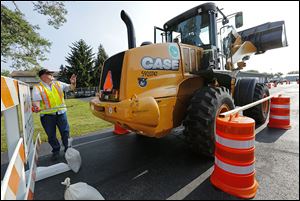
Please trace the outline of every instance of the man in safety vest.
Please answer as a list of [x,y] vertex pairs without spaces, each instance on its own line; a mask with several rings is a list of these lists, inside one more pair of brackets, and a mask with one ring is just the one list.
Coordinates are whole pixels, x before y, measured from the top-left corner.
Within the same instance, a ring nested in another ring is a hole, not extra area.
[[64,91],[74,90],[76,87],[76,75],[73,74],[70,79],[71,84],[67,84],[59,81],[54,81],[53,72],[46,69],[41,69],[38,74],[41,80],[41,82],[33,87],[32,94],[32,98],[33,112],[40,112],[40,117],[41,123],[48,137],[48,141],[52,148],[52,159],[57,160],[59,156],[60,144],[56,137],[56,125],[60,132],[63,145],[65,153],[68,147],[69,130],[69,126],[66,113],[66,107],[64,99]]

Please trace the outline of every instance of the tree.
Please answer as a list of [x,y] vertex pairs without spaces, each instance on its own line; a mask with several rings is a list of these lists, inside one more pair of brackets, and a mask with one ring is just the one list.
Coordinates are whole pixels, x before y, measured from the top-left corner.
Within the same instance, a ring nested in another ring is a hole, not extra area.
[[77,87],[89,87],[93,86],[93,77],[94,59],[94,55],[92,52],[92,48],[86,44],[84,40],[80,39],[78,42],[72,43],[71,51],[66,58],[66,60],[69,65],[66,66],[67,71],[67,75],[70,76],[73,74],[77,74]]
[[[12,1],[15,6],[15,11],[11,10],[4,5],[1,0],[1,61],[5,63],[9,60],[13,61],[12,62],[11,68],[18,70],[28,70],[36,66],[40,66],[39,62],[46,60],[45,53],[49,52],[51,42],[39,35],[38,30],[40,29],[38,25],[32,25],[25,19],[25,15],[21,12],[17,5],[15,1]],[[51,27],[52,26],[57,29],[64,23],[66,22],[65,15],[67,14],[67,10],[64,7],[64,3],[56,1],[38,1],[33,3],[34,10],[43,15],[49,16],[48,23]]]
[[8,70],[1,70],[1,76],[4,76],[9,77],[10,75],[10,71]]
[[94,86],[99,86],[100,78],[101,73],[103,65],[105,61],[108,57],[107,53],[106,53],[104,48],[101,43],[98,48],[98,51],[97,56],[95,60],[95,65],[93,69],[93,80]]
[[62,65],[61,64],[60,69],[58,76],[58,80],[63,82],[68,83],[69,81],[70,76],[71,76],[69,72],[68,74],[67,68]]

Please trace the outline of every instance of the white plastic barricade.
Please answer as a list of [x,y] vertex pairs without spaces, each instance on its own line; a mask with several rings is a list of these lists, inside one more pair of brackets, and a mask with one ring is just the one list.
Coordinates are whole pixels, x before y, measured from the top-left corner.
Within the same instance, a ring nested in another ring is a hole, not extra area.
[[26,156],[28,156],[31,146],[33,146],[33,142],[34,126],[32,113],[31,108],[32,107],[31,102],[31,98],[30,89],[29,85],[22,82],[19,82],[19,89],[20,107],[22,119],[23,120],[22,123],[23,137],[25,142],[24,144],[25,148],[25,152]]
[[[18,199],[22,200],[33,199],[35,182],[36,181],[70,170],[69,166],[65,163],[61,163],[46,167],[37,167],[38,158],[38,154],[41,142],[40,141],[40,134],[37,135],[35,143],[33,143],[34,128],[33,119],[31,108],[31,97],[29,85],[23,82],[6,77],[1,76],[1,115],[3,114],[5,122],[6,135],[8,151],[9,164],[4,176],[3,180],[1,183],[1,200],[14,200]],[[18,114],[18,108],[19,111],[21,118]]]

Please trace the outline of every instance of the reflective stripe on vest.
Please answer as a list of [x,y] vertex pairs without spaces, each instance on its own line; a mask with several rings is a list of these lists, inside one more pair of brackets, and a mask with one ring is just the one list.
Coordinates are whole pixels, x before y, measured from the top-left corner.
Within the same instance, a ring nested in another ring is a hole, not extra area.
[[254,172],[254,162],[252,165],[246,166],[236,166],[225,163],[220,160],[216,157],[215,158],[215,165],[216,165],[220,168],[228,172],[235,174],[249,174],[253,172]]
[[49,98],[45,92],[44,93],[44,88],[42,84],[40,82],[40,86],[36,86],[40,92],[41,98],[42,96],[42,101],[44,105],[43,109],[47,109],[51,108],[51,104],[50,103]]
[[64,94],[62,89],[59,83],[58,82],[54,82],[53,84],[55,88],[56,88],[58,92],[62,103],[64,103]]
[[271,104],[271,108],[279,108],[286,109],[290,109],[290,105],[285,105],[275,104]]
[[241,140],[243,141],[235,140],[227,139],[222,137],[217,134],[216,134],[215,138],[216,142],[217,142],[222,145],[227,147],[239,149],[248,149],[254,147],[254,139],[252,140]]
[[[44,106],[40,108],[43,108],[48,109],[48,111],[43,111],[39,114],[49,114],[54,113],[60,110],[65,110],[63,109],[57,109],[49,110],[50,109],[55,107],[64,106],[65,106],[63,92],[60,86],[57,82],[54,82],[51,86],[51,90],[49,89],[41,83],[40,84],[42,90],[40,90],[42,98],[42,104],[40,105]],[[47,100],[46,102],[44,101]]]
[[282,116],[274,115],[270,115],[270,118],[275,119],[284,120],[288,120],[291,118],[288,116]]

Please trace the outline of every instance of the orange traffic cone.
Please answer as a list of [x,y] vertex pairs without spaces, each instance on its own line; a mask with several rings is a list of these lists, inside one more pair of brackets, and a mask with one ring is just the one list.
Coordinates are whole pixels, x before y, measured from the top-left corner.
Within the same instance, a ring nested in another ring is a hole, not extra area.
[[283,97],[280,95],[277,97],[273,97],[271,100],[270,113],[268,127],[273,128],[289,129],[291,128],[290,121],[290,97]]
[[255,149],[254,145],[255,137],[255,121],[248,117],[238,116],[238,113],[235,117],[217,118],[216,123],[216,136],[215,134],[216,141],[214,170],[210,178],[211,184],[225,192],[240,198],[253,198],[256,194],[258,184],[255,178],[255,171],[254,167],[255,159],[254,153]]
[[130,131],[127,130],[123,128],[117,124],[115,124],[115,128],[113,132],[115,134],[116,134],[120,135],[129,133]]
[[105,91],[111,91],[113,87],[112,76],[111,71],[108,71],[105,81],[103,89]]

